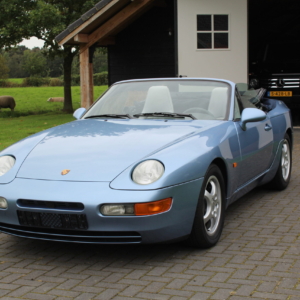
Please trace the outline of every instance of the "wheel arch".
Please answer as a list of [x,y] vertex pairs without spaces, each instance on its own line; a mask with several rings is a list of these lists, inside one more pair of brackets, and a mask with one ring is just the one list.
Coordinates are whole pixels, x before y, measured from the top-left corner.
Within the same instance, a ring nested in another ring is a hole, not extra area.
[[286,133],[289,137],[291,142],[291,148],[293,148],[293,136],[292,129],[290,128],[288,128],[286,132]]
[[214,164],[219,167],[220,170],[222,174],[224,180],[225,186],[225,195],[228,196],[227,194],[228,188],[228,179],[227,168],[225,163],[221,158],[217,158],[212,161],[212,164]]

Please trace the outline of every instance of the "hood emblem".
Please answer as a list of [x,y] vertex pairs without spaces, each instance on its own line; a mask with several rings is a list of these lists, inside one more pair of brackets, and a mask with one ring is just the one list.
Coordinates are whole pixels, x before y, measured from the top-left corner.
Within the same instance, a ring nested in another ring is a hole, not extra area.
[[278,79],[276,83],[277,87],[281,88],[284,87],[285,83],[284,79],[280,79],[282,78]]
[[61,172],[61,175],[66,175],[72,170],[65,169]]

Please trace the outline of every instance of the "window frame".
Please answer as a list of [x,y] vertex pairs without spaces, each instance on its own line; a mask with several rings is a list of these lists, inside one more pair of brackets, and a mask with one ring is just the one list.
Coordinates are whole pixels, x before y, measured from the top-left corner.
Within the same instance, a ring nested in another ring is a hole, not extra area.
[[[199,51],[227,51],[231,50],[230,48],[231,44],[230,33],[230,14],[226,13],[222,13],[206,14],[202,13],[204,14],[197,14],[196,17],[196,50]],[[228,18],[228,29],[226,30],[214,30],[214,16],[219,16],[221,15],[226,15]],[[228,37],[228,47],[226,48],[215,48],[215,33],[227,33]],[[211,38],[211,48],[198,48],[198,34],[201,33],[210,34]],[[211,18],[211,30],[198,30],[198,16],[207,16],[208,14]]]

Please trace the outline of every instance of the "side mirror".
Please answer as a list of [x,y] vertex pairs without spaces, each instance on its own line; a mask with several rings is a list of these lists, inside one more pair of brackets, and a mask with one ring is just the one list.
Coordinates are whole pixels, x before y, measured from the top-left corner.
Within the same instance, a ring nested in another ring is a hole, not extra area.
[[242,112],[240,124],[241,127],[245,132],[246,128],[246,123],[251,122],[258,122],[266,119],[266,114],[262,111],[258,109],[254,108],[245,108]]
[[77,120],[81,118],[86,111],[86,109],[84,108],[79,108],[73,113],[73,117],[77,119]]

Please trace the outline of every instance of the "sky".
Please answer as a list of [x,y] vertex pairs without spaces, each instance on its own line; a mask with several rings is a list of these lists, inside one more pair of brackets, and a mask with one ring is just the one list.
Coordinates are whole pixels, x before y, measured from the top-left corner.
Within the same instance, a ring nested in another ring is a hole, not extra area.
[[44,41],[40,40],[35,37],[31,37],[31,38],[27,40],[25,39],[18,45],[23,45],[30,49],[34,48],[35,47],[39,47],[39,48],[43,47],[44,43]]

